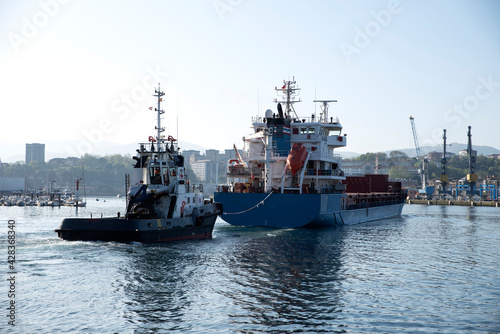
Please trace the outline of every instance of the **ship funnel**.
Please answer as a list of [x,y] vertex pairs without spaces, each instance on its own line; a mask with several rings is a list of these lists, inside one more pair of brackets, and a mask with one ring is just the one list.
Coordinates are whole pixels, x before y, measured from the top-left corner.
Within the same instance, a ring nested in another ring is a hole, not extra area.
[[284,118],[283,113],[283,112],[282,108],[281,103],[278,103],[277,107],[279,115],[279,118],[283,119]]

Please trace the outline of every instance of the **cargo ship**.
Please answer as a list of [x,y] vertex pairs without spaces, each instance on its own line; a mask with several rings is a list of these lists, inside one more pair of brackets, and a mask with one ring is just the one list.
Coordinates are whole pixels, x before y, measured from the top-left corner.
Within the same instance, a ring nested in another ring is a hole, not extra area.
[[222,212],[222,205],[211,200],[205,200],[201,189],[190,184],[184,165],[184,159],[177,145],[177,140],[170,136],[166,138],[162,133],[164,129],[161,124],[161,115],[165,113],[161,108],[161,103],[164,95],[159,86],[154,95],[158,105],[155,109],[157,116],[156,137],[150,136],[148,143],[140,143],[135,157],[134,173],[126,177],[127,198],[126,203],[126,214],[122,216],[103,218],[65,218],[56,231],[59,237],[65,240],[100,241],[133,242],[149,243],[158,242],[166,242],[190,239],[204,239],[211,238],[216,219]]
[[307,117],[298,117],[293,104],[300,102],[299,94],[300,90],[294,80],[283,81],[283,87],[275,87],[276,95],[277,111],[267,110],[264,117],[257,116],[252,119],[253,133],[244,137],[245,147],[241,152],[235,148],[235,158],[228,162],[228,184],[220,185],[214,195],[214,200],[223,204],[224,211],[220,217],[229,224],[244,226],[264,226],[282,228],[316,227],[348,225],[400,216],[406,195],[399,182],[391,182],[387,175],[374,174],[357,177],[346,177],[342,169],[342,158],[334,149],[346,147],[347,137],[338,118],[329,116],[329,105],[337,100],[313,100],[320,105],[321,112]]

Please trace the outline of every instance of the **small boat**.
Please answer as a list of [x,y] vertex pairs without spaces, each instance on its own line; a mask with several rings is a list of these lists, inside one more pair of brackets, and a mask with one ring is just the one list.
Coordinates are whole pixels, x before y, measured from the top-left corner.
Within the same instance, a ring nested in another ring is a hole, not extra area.
[[150,135],[148,143],[140,143],[135,159],[134,174],[126,176],[127,195],[126,214],[122,218],[119,212],[116,217],[96,218],[65,218],[56,231],[59,237],[65,240],[135,242],[148,243],[175,241],[191,239],[206,239],[211,238],[216,219],[222,212],[222,205],[211,200],[204,200],[203,194],[199,188],[195,189],[191,186],[185,170],[184,159],[177,146],[177,140],[170,136],[165,139],[161,134],[164,130],[161,124],[161,116],[164,112],[161,108],[162,96],[165,94],[158,89],[154,91],[157,98],[158,108],[154,108],[157,113],[157,133],[156,138]]
[[277,113],[269,109],[265,113],[264,117],[259,116],[252,119],[254,133],[244,137],[246,149],[242,155],[236,149],[236,158],[229,161],[227,174],[229,183],[219,186],[214,195],[214,200],[223,204],[224,208],[221,218],[229,224],[241,226],[265,226],[283,228],[292,228],[348,225],[399,216],[402,210],[406,193],[401,187],[401,183],[389,181],[388,175],[365,175],[361,177],[350,177],[343,175],[341,155],[334,153],[336,149],[346,147],[347,143],[347,134],[342,134],[343,128],[338,119],[328,115],[329,104],[337,100],[314,100],[321,103],[321,111],[318,115],[314,113],[309,116],[298,116],[293,106],[296,102],[301,102],[298,98],[299,88],[294,80],[283,81],[283,86],[275,89],[279,98],[275,100],[277,104]]

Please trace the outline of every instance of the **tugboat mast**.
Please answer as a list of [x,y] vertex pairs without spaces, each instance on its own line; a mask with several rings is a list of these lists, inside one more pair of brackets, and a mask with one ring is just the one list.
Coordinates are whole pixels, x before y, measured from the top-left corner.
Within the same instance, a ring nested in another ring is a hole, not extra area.
[[165,130],[166,129],[161,127],[161,115],[165,113],[165,111],[161,110],[161,106],[162,98],[165,94],[164,92],[161,92],[160,87],[160,82],[158,85],[158,89],[155,89],[155,93],[153,96],[157,97],[158,103],[157,109],[156,107],[155,110],[157,113],[157,125],[155,128],[157,131],[157,138],[156,138],[158,143],[157,148],[158,146],[158,152],[162,151],[161,150],[161,144],[164,140],[161,137],[161,133],[165,131]]

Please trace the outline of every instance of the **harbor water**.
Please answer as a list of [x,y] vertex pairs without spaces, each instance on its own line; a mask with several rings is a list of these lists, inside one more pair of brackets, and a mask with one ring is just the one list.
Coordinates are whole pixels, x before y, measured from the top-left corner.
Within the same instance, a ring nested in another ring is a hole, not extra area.
[[[218,218],[213,239],[152,245],[93,242],[70,242],[59,239],[54,231],[64,217],[116,216],[117,212],[124,213],[125,199],[108,198],[89,199],[86,208],[62,207],[0,207],[0,245],[2,282],[0,286],[0,333],[399,333],[500,333],[500,208],[406,205],[401,217],[352,226],[322,229],[280,229],[232,227]],[[9,248],[9,242],[10,229],[15,231],[15,248]],[[8,261],[9,250],[15,252],[15,261]]]

